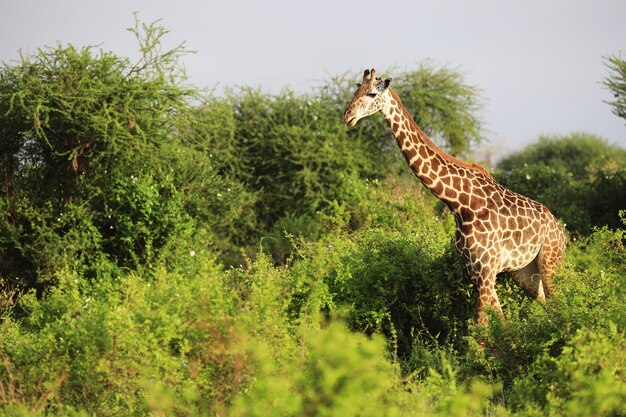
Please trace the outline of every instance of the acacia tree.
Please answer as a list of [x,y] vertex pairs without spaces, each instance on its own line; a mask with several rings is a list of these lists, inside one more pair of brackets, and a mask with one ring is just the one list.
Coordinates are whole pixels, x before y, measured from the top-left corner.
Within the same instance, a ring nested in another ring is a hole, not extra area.
[[612,73],[604,80],[603,84],[610,89],[614,97],[614,100],[608,102],[613,108],[613,113],[626,121],[626,61],[617,56],[614,55],[607,58],[605,64]]
[[[186,51],[183,44],[170,50],[161,50],[161,39],[168,32],[156,24],[137,24],[131,30],[139,40],[141,58],[134,64],[127,59],[88,47],[79,50],[72,46],[41,49],[33,56],[23,56],[17,65],[4,65],[0,71],[0,172],[2,176],[0,199],[0,275],[27,286],[48,281],[61,269],[70,266],[89,276],[114,275],[118,268],[153,268],[158,261],[177,262],[190,252],[200,254],[211,240],[199,237],[213,235],[221,225],[234,223],[240,203],[249,197],[239,184],[223,175],[207,150],[220,134],[218,116],[210,118],[193,105],[203,98],[198,90],[185,84],[186,78],[178,60]],[[227,110],[210,104],[212,115],[227,114]]]

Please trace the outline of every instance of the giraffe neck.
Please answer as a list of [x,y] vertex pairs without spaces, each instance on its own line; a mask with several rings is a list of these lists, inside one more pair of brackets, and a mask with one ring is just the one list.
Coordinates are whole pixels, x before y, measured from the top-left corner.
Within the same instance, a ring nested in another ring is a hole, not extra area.
[[383,108],[382,112],[393,133],[397,143],[402,153],[413,172],[424,185],[437,197],[452,209],[458,206],[458,194],[461,190],[461,177],[468,177],[468,165],[446,154],[432,142],[428,136],[419,128],[413,118],[403,105],[396,93],[390,87],[389,91],[392,97]]

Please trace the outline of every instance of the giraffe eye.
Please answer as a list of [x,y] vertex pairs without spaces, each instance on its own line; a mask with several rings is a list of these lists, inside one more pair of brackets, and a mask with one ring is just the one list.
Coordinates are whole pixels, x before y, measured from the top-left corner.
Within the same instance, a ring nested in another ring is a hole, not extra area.
[[374,98],[377,96],[377,93],[367,93],[366,95],[369,97]]

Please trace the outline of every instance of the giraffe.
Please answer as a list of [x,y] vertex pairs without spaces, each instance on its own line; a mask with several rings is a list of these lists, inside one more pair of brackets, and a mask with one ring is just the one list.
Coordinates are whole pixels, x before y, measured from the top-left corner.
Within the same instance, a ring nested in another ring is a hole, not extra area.
[[486,308],[491,307],[503,318],[502,309],[495,289],[496,275],[502,272],[510,272],[514,280],[527,294],[540,301],[550,296],[553,290],[551,279],[555,269],[560,265],[565,250],[566,238],[561,225],[545,206],[502,186],[483,168],[457,159],[438,148],[418,126],[394,90],[390,87],[391,79],[380,79],[374,69],[364,71],[362,83],[357,84],[357,91],[344,112],[344,121],[348,127],[354,127],[361,118],[381,111],[392,131],[400,150],[414,174],[430,192],[448,206],[454,216],[456,224],[455,246],[465,263],[471,279],[478,289],[477,324],[487,323]]

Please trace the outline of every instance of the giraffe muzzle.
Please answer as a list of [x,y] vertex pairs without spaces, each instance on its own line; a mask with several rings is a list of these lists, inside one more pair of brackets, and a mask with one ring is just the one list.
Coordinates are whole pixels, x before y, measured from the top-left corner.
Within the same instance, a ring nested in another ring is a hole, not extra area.
[[353,115],[351,109],[350,111],[349,109],[345,111],[344,116],[344,120],[345,124],[349,127],[353,127],[355,126],[357,122],[357,118]]

